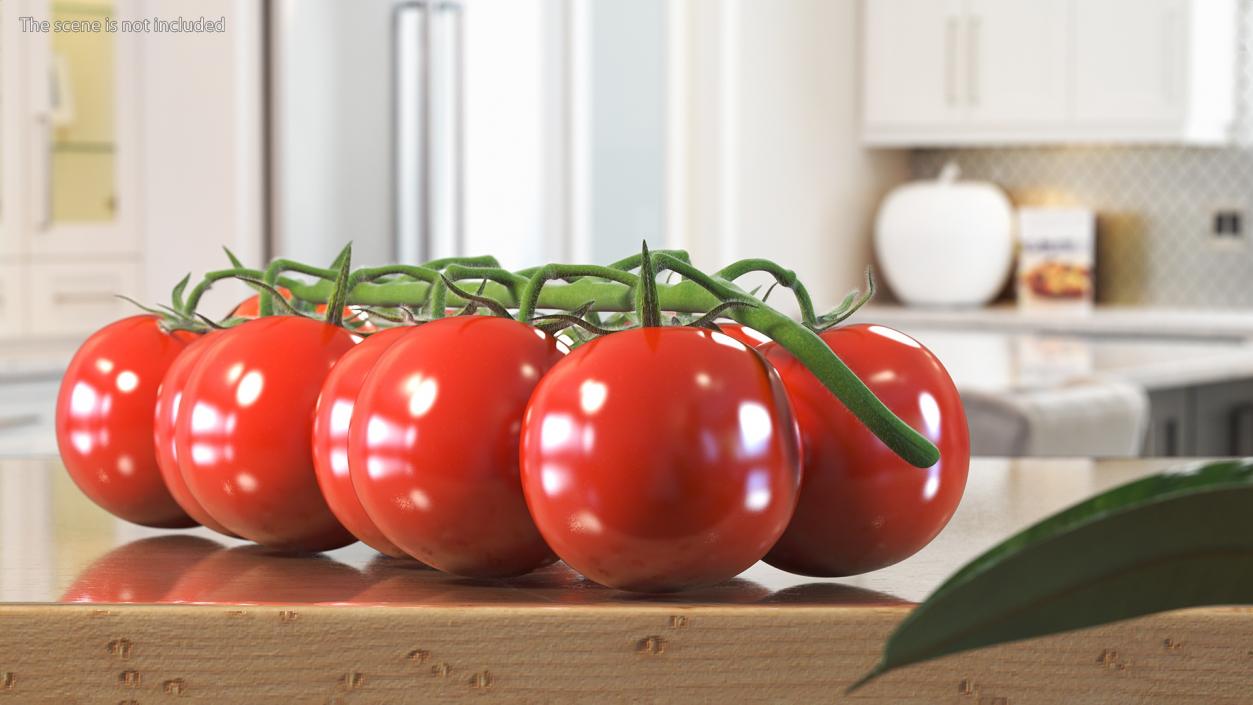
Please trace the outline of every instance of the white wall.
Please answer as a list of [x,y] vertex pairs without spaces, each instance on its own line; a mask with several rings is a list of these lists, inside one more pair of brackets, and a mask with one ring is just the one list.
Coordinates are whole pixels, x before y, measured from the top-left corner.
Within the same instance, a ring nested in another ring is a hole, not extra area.
[[[686,230],[682,238],[699,264],[711,270],[733,259],[758,256],[772,259],[800,273],[820,310],[835,304],[849,289],[860,286],[865,265],[870,262],[872,221],[879,200],[889,187],[908,178],[907,153],[863,150],[859,140],[860,4],[851,0],[775,0],[767,3],[742,0],[691,0],[683,21],[688,50],[685,79],[690,87],[686,116],[686,168],[675,170],[687,195]],[[773,304],[787,300],[777,292]]]
[[[229,245],[247,264],[260,264],[262,248],[261,100],[260,87],[260,5],[253,0],[205,0],[197,4],[195,12],[209,17],[226,16],[227,30],[224,34],[142,34],[141,54],[142,218],[145,299],[165,303],[170,289],[188,271],[195,281],[206,271],[230,266],[220,247]],[[240,284],[230,283],[218,286],[206,297],[204,311],[209,314],[226,313],[232,303],[248,293]],[[187,6],[176,0],[146,0],[143,16],[177,17]]]

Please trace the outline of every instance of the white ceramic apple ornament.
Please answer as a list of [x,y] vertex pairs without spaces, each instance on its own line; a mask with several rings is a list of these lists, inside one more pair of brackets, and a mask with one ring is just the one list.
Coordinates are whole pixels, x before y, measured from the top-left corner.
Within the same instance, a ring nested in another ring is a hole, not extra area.
[[967,307],[985,305],[1001,290],[1010,272],[1014,253],[1014,226],[1013,207],[1003,190],[988,182],[959,180],[960,170],[953,161],[945,165],[937,179],[910,182],[891,191],[880,206],[875,225],[875,250],[884,276],[897,298],[910,305],[941,307]]

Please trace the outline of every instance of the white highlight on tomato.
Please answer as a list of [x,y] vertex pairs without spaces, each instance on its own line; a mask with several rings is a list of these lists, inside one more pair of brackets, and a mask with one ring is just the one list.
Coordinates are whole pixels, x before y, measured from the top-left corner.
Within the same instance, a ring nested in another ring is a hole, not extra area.
[[114,363],[110,360],[106,358],[98,358],[95,363],[97,370],[104,374],[110,374],[114,368]]
[[599,519],[588,510],[582,510],[571,517],[570,522],[570,530],[576,533],[599,534],[603,533],[603,526]]
[[349,426],[354,408],[354,402],[343,399],[338,399],[333,403],[330,414],[330,433],[334,436],[338,437],[346,435],[349,430]]
[[757,402],[742,402],[739,407],[738,413],[740,432],[740,448],[746,457],[753,457],[764,452],[773,433],[773,427],[770,415],[766,408]]
[[128,455],[122,455],[117,460],[117,469],[119,474],[123,476],[130,476],[134,474],[135,468],[133,459]]
[[123,393],[129,393],[133,391],[138,387],[139,381],[139,377],[132,371],[128,370],[124,370],[117,375],[115,382],[117,389]]
[[218,454],[214,446],[204,443],[193,443],[191,450],[191,456],[194,463],[202,465],[212,465],[217,463],[218,458]]
[[216,408],[206,403],[201,402],[194,405],[191,414],[191,427],[193,431],[202,432],[217,431],[223,422]]
[[867,328],[871,332],[894,341],[916,348],[923,347],[916,340],[900,332],[893,329],[878,325],[872,325]]
[[246,471],[242,471],[236,474],[236,483],[240,490],[246,493],[254,493],[258,488],[259,484],[255,476]]
[[937,400],[928,392],[924,391],[919,394],[918,402],[919,404],[919,410],[922,417],[927,436],[934,438],[938,437],[940,433],[942,420]]
[[333,475],[340,477],[347,477],[349,474],[349,467],[347,451],[341,448],[335,448],[330,455],[330,467]]
[[541,468],[540,474],[542,486],[546,495],[550,497],[554,497],[563,493],[567,487],[569,482],[569,471],[565,466],[553,463],[545,463]]
[[428,511],[432,505],[428,495],[422,489],[414,488],[409,493],[408,497],[412,506],[422,511]]
[[603,407],[607,398],[608,389],[605,384],[597,380],[587,379],[580,386],[580,404],[583,412],[589,415],[594,415]]
[[90,453],[93,448],[93,437],[89,432],[81,431],[75,431],[71,433],[70,440],[72,446],[81,454],[85,455]]
[[923,496],[925,500],[929,501],[935,498],[938,491],[940,483],[940,463],[938,462],[928,469],[928,476],[923,488]]
[[433,378],[425,377],[419,373],[410,377],[405,384],[405,390],[409,397],[408,406],[409,414],[415,418],[421,417],[430,411],[436,401],[438,394],[438,382]]
[[756,330],[748,327],[742,327],[741,330],[745,336],[757,341],[761,344],[771,342],[771,338]]
[[544,418],[541,428],[541,445],[544,450],[556,450],[568,444],[574,435],[574,421],[566,414],[552,414]]
[[746,509],[753,512],[760,512],[768,507],[772,498],[769,475],[765,470],[755,469],[748,474],[746,481],[747,487],[744,503]]
[[720,332],[710,332],[710,338],[716,343],[729,347],[744,351],[748,350],[747,346],[737,340]]
[[86,415],[92,413],[95,409],[98,400],[98,396],[94,388],[83,381],[79,381],[75,385],[71,393],[70,406],[73,415],[78,416]]
[[242,408],[248,407],[255,403],[260,396],[264,388],[264,376],[255,369],[246,373],[242,378],[236,388],[236,402]]

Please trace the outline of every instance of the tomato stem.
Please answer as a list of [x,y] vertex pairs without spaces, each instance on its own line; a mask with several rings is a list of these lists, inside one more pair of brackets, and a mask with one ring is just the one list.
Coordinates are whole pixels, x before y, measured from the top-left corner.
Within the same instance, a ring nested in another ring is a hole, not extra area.
[[[194,314],[204,293],[216,282],[225,279],[235,279],[263,281],[264,273],[258,270],[245,268],[234,268],[208,272],[186,298],[180,309],[189,317]],[[289,289],[293,286],[299,287],[304,286],[303,282],[285,279],[280,277],[279,282],[282,286]],[[329,290],[321,295],[325,296],[329,294]]]
[[[740,277],[752,272],[764,272],[772,276],[775,284],[781,285],[791,290],[797,302],[803,323],[810,326],[818,324],[811,297],[806,288],[794,272],[768,260],[762,259],[745,259],[730,264],[717,272],[716,276],[732,282]],[[763,299],[769,297],[769,290]]]
[[[542,267],[533,274],[523,289],[517,304],[519,320],[528,321],[532,318],[537,307],[570,310],[587,301],[594,301],[593,307],[598,307],[600,302],[593,292],[605,282],[592,279],[609,280],[627,286],[622,292],[628,298],[639,281],[636,275],[623,271],[595,265],[550,264]],[[549,291],[560,290],[568,294],[573,291],[578,303],[571,300],[572,305],[561,305],[556,302],[546,302],[540,297],[549,281],[579,276],[581,279],[559,287],[549,287]],[[624,308],[611,308],[606,310],[634,310],[634,304]]]
[[[266,269],[262,278],[264,282],[272,288],[276,285],[280,274],[285,271],[293,271],[322,279],[333,283],[337,275],[337,271],[307,265],[293,260],[283,259],[275,259]],[[273,295],[270,290],[263,290],[259,295],[259,316],[263,317],[274,315]],[[331,296],[335,291],[332,285]]]
[[639,262],[639,268],[640,286],[636,288],[637,310],[642,327],[658,327],[662,325],[657,288],[656,273],[646,242],[643,242]]
[[[641,286],[642,277],[621,269],[589,265],[551,264],[514,274],[492,267],[477,271],[454,269],[450,280],[479,278],[485,283],[481,296],[508,308],[517,308],[519,320],[530,321],[538,309],[575,310],[590,301],[596,311],[637,311],[645,319],[640,304],[646,293],[641,289],[652,288],[658,310],[703,314],[730,300],[745,303],[726,310],[731,318],[765,334],[792,353],[880,439],[908,462],[919,467],[931,467],[939,457],[935,446],[889,411],[807,324],[799,323],[764,304],[722,276],[705,274],[677,255],[661,251],[648,254],[649,269],[675,271],[685,280],[672,286],[651,281],[651,287]],[[441,315],[446,305],[465,305],[469,301],[453,292],[434,293],[443,282],[409,281],[370,283],[359,277],[346,296],[348,303],[375,306],[410,306],[441,295],[444,299],[433,315]],[[729,275],[765,270],[791,289],[804,309],[809,295],[789,271],[769,265],[763,260],[747,260],[722,270]],[[286,285],[295,296],[307,301],[326,301],[331,290],[329,281],[313,283],[295,282]],[[323,279],[334,278],[328,271],[279,259],[266,272],[273,282],[279,271],[298,271]],[[810,321],[820,325],[830,322],[826,316]],[[855,301],[832,313],[847,313]],[[624,266],[635,263],[632,257],[615,264]],[[554,286],[553,280],[568,281]]]

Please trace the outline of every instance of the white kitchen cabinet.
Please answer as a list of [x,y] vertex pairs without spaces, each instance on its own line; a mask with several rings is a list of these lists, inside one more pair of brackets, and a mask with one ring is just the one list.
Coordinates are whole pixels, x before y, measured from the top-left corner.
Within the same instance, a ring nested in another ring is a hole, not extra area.
[[865,120],[885,131],[905,130],[922,125],[956,125],[964,112],[959,90],[962,62],[959,50],[961,27],[961,0],[874,0],[865,6],[865,76],[875,78],[864,83]]
[[113,262],[81,263],[40,263],[27,267],[26,298],[25,305],[27,317],[24,328],[31,336],[59,337],[70,336],[95,329],[110,321],[142,312],[133,305],[117,296],[121,294],[136,298],[140,280],[139,266],[132,262],[122,260]]
[[[69,3],[40,0],[16,0],[0,4],[0,134],[0,287],[0,335],[78,336],[128,311],[112,294],[138,295],[140,252],[139,221],[139,60],[141,33],[104,31],[105,23],[144,17],[139,0],[85,0]],[[98,23],[101,31],[41,31],[19,25],[22,17],[49,21],[51,30],[59,20]]]
[[931,133],[960,134],[977,127],[993,133],[1017,122],[1040,125],[1066,117],[1066,48],[1070,0],[867,0],[865,8],[864,119],[867,140],[891,142],[921,140]]
[[1065,118],[1067,95],[1067,34],[1069,14],[1069,0],[967,0],[963,22],[963,71],[961,80],[968,124],[997,128],[1012,124],[1039,125]]
[[15,264],[6,264],[0,263],[0,340],[16,337],[21,333],[23,304],[24,272],[22,268]]
[[[867,144],[887,146],[1060,143],[1102,141],[1218,143],[1228,140],[1234,116],[1237,11],[1235,0],[964,0],[930,4],[922,0],[865,0],[865,36],[863,138]],[[921,97],[939,94],[947,99],[945,112],[919,109]]]

